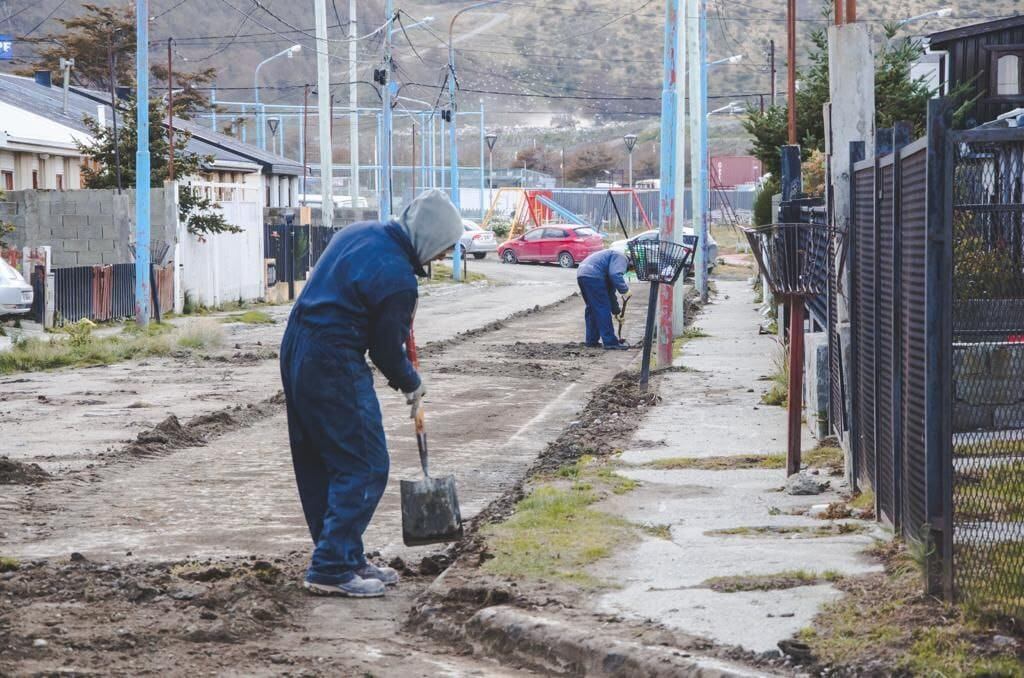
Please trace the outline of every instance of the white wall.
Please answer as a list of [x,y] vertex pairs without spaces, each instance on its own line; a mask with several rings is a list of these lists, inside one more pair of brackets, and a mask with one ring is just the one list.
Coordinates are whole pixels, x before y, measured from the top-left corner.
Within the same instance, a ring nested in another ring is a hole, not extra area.
[[252,301],[265,297],[264,279],[262,203],[257,190],[238,191],[245,196],[237,201],[221,203],[226,221],[243,229],[241,233],[212,235],[201,239],[187,232],[185,225],[179,225],[178,261],[180,266],[181,288],[196,302],[212,307],[240,300]]

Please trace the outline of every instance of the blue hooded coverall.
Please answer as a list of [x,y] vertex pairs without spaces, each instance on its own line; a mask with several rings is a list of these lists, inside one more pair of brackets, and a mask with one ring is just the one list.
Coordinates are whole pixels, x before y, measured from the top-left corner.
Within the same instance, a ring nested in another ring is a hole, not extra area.
[[351,578],[352,572],[365,564],[362,538],[387,484],[389,461],[379,404],[373,385],[373,377],[365,358],[366,351],[392,387],[407,393],[418,389],[421,379],[407,358],[405,346],[418,296],[416,275],[425,275],[409,237],[398,223],[363,222],[346,227],[332,238],[292,311],[282,343],[281,366],[294,468],[303,511],[315,546],[307,581],[334,586]]
[[603,250],[587,256],[580,265],[577,274],[578,284],[585,303],[586,345],[597,346],[599,336],[605,347],[615,346],[620,343],[612,323],[612,315],[619,312],[615,291],[625,295],[629,290],[624,277],[629,263],[626,256],[613,250]]

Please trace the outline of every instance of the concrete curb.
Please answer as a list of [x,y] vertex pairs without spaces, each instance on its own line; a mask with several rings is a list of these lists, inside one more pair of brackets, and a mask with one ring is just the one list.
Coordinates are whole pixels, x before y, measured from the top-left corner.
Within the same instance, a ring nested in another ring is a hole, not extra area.
[[585,625],[571,624],[551,616],[533,614],[507,605],[483,608],[471,617],[462,629],[465,640],[472,646],[476,654],[506,657],[531,669],[550,674],[619,677],[633,676],[662,677],[737,678],[772,675],[714,658],[697,656],[666,646],[649,645],[620,639],[609,633],[596,633]]

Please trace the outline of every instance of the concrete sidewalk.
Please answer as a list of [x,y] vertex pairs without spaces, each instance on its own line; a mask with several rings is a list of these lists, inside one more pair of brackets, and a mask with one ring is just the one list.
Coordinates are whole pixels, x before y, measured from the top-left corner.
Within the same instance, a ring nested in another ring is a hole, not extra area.
[[[784,454],[786,442],[786,410],[759,403],[768,383],[760,379],[771,372],[778,346],[774,337],[757,335],[760,318],[747,282],[718,281],[718,295],[696,322],[709,336],[688,341],[675,365],[686,370],[664,375],[660,390],[664,403],[651,410],[620,459],[619,473],[642,483],[634,491],[609,497],[595,508],[653,528],[667,538],[645,537],[640,544],[592,566],[594,576],[621,583],[621,588],[593,598],[594,611],[659,622],[667,627],[756,653],[776,653],[777,643],[809,624],[823,605],[842,595],[829,581],[880,569],[860,553],[882,531],[872,523],[852,520],[828,521],[807,516],[810,505],[841,501],[834,488],[843,479],[831,478],[832,489],[818,496],[790,496],[783,491],[785,469],[744,468],[704,469],[700,458]],[[738,578],[730,582],[708,581],[720,577]],[[803,449],[812,450],[814,442],[807,438]]]

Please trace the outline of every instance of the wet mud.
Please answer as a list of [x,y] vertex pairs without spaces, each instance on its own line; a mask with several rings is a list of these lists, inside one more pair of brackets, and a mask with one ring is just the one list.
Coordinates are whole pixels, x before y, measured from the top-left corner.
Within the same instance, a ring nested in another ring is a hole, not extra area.
[[50,475],[38,465],[33,463],[25,463],[10,459],[6,457],[0,457],[0,485],[21,484],[35,484],[43,482],[49,479]]

